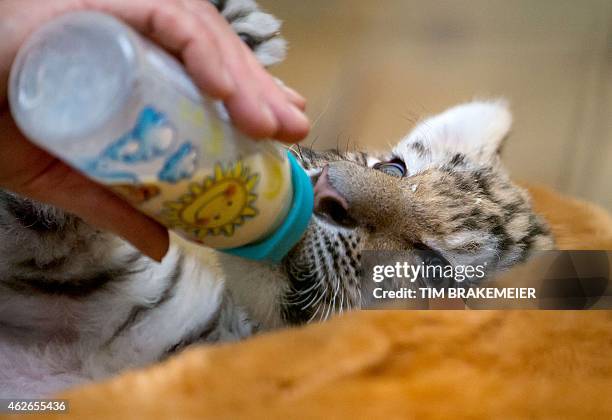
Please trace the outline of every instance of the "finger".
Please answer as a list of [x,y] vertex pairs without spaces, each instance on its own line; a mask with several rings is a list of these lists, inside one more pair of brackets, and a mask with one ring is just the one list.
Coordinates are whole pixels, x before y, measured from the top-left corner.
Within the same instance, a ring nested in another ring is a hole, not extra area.
[[[211,4],[199,0],[181,1],[152,2],[145,0],[134,0],[121,5],[115,0],[89,0],[92,6],[117,15],[143,33],[150,36],[171,52],[181,57],[188,72],[202,92],[225,100],[230,115],[235,125],[245,133],[256,138],[268,137],[277,131],[278,124],[273,113],[266,104],[261,102],[255,93],[253,79],[247,72],[240,48],[240,39],[230,30],[228,25]],[[211,90],[209,76],[213,76],[220,71],[228,75],[222,78],[232,80],[232,88],[228,91]]]
[[159,261],[168,250],[168,238],[166,229],[153,220],[142,214],[108,190],[77,172],[25,139],[6,110],[0,106],[0,149],[7,153],[0,153],[0,186],[21,195],[62,208],[77,215],[89,223],[102,229],[112,231],[130,242],[145,254]]
[[304,138],[308,133],[310,126],[309,120],[302,111],[287,99],[287,95],[278,84],[258,62],[245,45],[242,45],[247,63],[258,80],[258,84],[266,93],[268,105],[269,105],[279,122],[279,128],[273,137],[280,140],[290,142],[298,141]]
[[[184,62],[188,71],[200,89],[205,93],[211,94],[208,76],[213,77],[218,68],[217,64],[209,59],[212,49],[211,44],[215,45],[221,61],[221,66],[228,74],[233,83],[233,89],[226,96],[223,91],[219,97],[225,100],[226,106],[234,124],[249,136],[256,138],[274,137],[284,139],[297,139],[304,136],[307,129],[304,119],[295,109],[283,108],[279,100],[281,89],[270,82],[271,78],[256,61],[249,50],[248,55],[243,51],[244,45],[225,20],[210,3],[197,0],[189,0],[158,2],[152,2],[145,0],[135,0],[120,3],[115,0],[88,0],[91,5],[117,15],[143,32],[151,34],[162,45],[179,55]],[[259,68],[258,73],[254,74],[248,60],[252,60]],[[261,78],[269,80],[265,87],[261,85]],[[287,121],[278,122],[279,116]],[[278,99],[270,101],[272,95]],[[207,34],[205,43],[203,34]]]
[[[195,0],[183,0],[183,4],[201,21],[202,27],[207,29],[216,40],[223,54],[223,59],[227,68],[236,84],[236,88],[232,95],[225,99],[225,105],[235,126],[252,137],[257,138],[271,137],[278,130],[279,124],[275,116],[261,92],[261,88],[246,59],[243,49],[243,43],[230,26],[211,4]],[[202,61],[205,55],[195,53],[193,59],[197,61]]]
[[273,103],[272,106],[273,111],[277,117],[281,122],[281,128],[274,134],[273,138],[288,143],[294,143],[304,139],[308,134],[310,130],[310,123],[308,119],[299,108],[292,104],[287,105],[284,101],[280,103]]
[[[207,25],[218,38],[219,46],[232,53],[224,56],[238,88],[233,95],[226,99],[226,106],[235,125],[255,137],[273,137],[281,140],[292,141],[300,140],[305,137],[309,129],[309,123],[302,111],[289,100],[287,93],[275,83],[273,78],[266,72],[249,49],[245,45],[234,32],[229,24],[217,13],[206,13],[208,7],[212,9],[212,5],[195,0],[183,0],[184,4],[205,22],[211,22]],[[261,123],[262,118],[269,120],[273,118],[276,122],[274,131],[270,131],[270,127]]]
[[157,261],[161,261],[168,250],[169,240],[167,229],[157,222],[141,213],[126,202],[102,186],[90,180],[58,160],[53,160],[52,164],[36,177],[15,192],[39,201],[45,202],[63,209],[80,217],[86,222],[103,230],[111,231],[129,242],[146,255]]
[[[19,46],[30,32],[43,23],[65,12],[80,10],[95,10],[109,13],[123,20],[173,53],[180,54],[192,47],[188,47],[197,39],[200,50],[206,51],[205,55],[208,65],[188,70],[204,93],[222,100],[233,92],[233,83],[221,57],[221,51],[207,32],[197,25],[197,19],[190,15],[178,0],[157,1],[143,0],[57,0],[45,3],[42,8],[39,0],[19,0],[9,1],[0,1],[0,13],[11,14],[20,25],[9,25],[7,34],[0,26],[0,33],[12,48],[0,48],[0,62],[11,64]],[[0,66],[0,82],[4,81],[8,76],[8,70]],[[0,98],[4,96],[0,83]],[[37,13],[28,13],[27,10],[37,10]]]
[[287,97],[292,103],[295,106],[302,111],[305,111],[306,107],[306,99],[295,90],[283,84],[281,86],[285,93]]
[[283,90],[288,100],[292,102],[295,106],[299,108],[300,110],[305,111],[306,107],[306,100],[303,96],[293,89],[288,86],[280,79],[274,77],[274,80]]
[[187,71],[191,76],[196,85],[205,93],[217,98],[224,99],[232,94],[236,88],[232,76],[227,69],[222,57],[223,51],[219,45],[216,37],[212,35],[208,28],[203,28],[198,18],[177,5],[173,7],[158,8],[154,10],[148,23],[149,28],[146,34],[158,43],[174,53],[179,55],[184,63]]
[[222,56],[225,52],[220,48],[215,37],[211,35],[211,31],[202,27],[200,20],[187,10],[179,0],[173,1],[166,1],[132,0],[128,1],[106,0],[89,0],[83,8],[92,8],[110,13],[121,18],[136,29],[153,40],[165,49],[181,58],[194,81],[205,94],[221,99],[225,98],[232,94],[235,88],[232,76],[225,65]]

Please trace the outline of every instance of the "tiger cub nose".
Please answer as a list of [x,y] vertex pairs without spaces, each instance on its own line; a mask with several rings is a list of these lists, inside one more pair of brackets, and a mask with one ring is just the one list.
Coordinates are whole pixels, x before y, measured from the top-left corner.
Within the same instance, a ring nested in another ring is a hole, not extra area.
[[349,205],[347,201],[331,184],[329,178],[329,166],[325,166],[319,176],[314,187],[314,209],[315,213],[328,219],[340,225],[347,227],[354,227],[355,221],[349,216]]

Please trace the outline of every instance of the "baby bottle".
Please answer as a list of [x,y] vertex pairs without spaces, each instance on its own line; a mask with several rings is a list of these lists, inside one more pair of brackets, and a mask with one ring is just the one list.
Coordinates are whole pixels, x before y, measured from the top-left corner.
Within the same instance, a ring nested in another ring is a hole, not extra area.
[[202,96],[177,60],[114,17],[96,12],[73,12],[55,19],[33,34],[22,46],[13,65],[10,78],[9,97],[12,114],[23,133],[32,141],[91,178],[107,186],[137,208],[190,240],[248,258],[278,262],[303,235],[312,214],[313,194],[309,177],[286,149],[273,141],[252,141],[233,128],[221,103]]

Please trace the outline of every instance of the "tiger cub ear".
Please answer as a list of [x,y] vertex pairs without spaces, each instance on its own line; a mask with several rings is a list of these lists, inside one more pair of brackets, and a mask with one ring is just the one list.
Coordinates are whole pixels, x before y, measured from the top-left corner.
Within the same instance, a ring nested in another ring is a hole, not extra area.
[[478,165],[491,163],[496,157],[503,141],[510,131],[512,119],[506,100],[496,100],[494,101],[477,101],[461,104],[451,108],[438,115],[426,119],[419,123],[406,138],[399,143],[393,151],[395,155],[403,158],[411,175],[433,167],[439,167],[461,163]]

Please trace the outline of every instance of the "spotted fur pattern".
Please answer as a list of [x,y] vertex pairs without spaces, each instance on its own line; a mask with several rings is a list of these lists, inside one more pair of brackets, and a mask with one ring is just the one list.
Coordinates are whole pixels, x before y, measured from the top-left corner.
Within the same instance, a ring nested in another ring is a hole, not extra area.
[[[120,239],[91,227],[78,218],[55,208],[0,190],[0,397],[37,397],[88,380],[107,376],[124,369],[140,366],[163,359],[193,343],[235,340],[250,335],[256,326],[225,288],[222,270],[212,252],[204,249],[188,252],[175,243],[161,265],[152,262]],[[252,0],[223,0],[213,2],[264,65],[275,64],[285,56],[285,42],[279,34],[280,21],[262,11]]]
[[[325,319],[332,313],[359,307],[363,303],[359,278],[362,250],[426,250],[452,265],[486,264],[490,273],[503,270],[526,260],[537,249],[552,249],[553,241],[545,222],[531,210],[528,193],[511,181],[500,160],[499,150],[510,129],[511,117],[504,101],[487,101],[463,104],[422,122],[389,153],[377,155],[360,153],[320,152],[297,147],[294,151],[315,179],[325,166],[330,183],[348,203],[348,209],[319,209],[306,236],[284,262],[292,288],[284,299],[283,314],[288,322],[299,323],[314,319]],[[375,169],[377,162],[401,162],[407,168],[404,177],[392,176]]]
[[[502,104],[477,103],[463,106],[423,122],[389,154],[319,152],[296,148],[296,154],[315,181],[326,165],[331,183],[346,199],[350,206],[345,213],[329,209],[317,213],[303,239],[278,267],[245,260],[201,247],[190,247],[176,239],[163,263],[153,263],[119,238],[89,226],[80,219],[54,208],[0,190],[0,397],[22,397],[46,395],[77,384],[164,359],[194,343],[208,343],[240,339],[258,330],[328,318],[334,313],[359,308],[363,303],[359,276],[363,249],[433,249],[450,261],[485,259],[503,268],[526,259],[534,249],[553,246],[545,224],[531,211],[526,193],[509,181],[496,153],[509,128],[509,114]],[[213,2],[265,65],[282,60],[286,46],[278,34],[279,23],[249,0],[220,0]],[[376,163],[393,159],[405,162],[408,172],[404,178],[394,178],[373,168]]]

